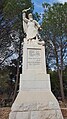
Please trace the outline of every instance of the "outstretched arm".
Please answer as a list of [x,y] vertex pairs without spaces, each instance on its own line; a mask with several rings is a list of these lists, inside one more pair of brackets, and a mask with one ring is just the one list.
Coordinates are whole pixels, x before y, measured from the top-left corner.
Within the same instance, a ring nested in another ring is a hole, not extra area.
[[23,13],[28,11],[29,10],[31,9],[29,8],[27,9],[25,9],[22,11]]
[[27,24],[28,20],[26,17],[26,13],[29,9],[30,11],[30,8],[26,9],[25,8],[22,12],[23,14],[23,18],[24,22],[26,22]]
[[28,19],[26,17],[26,13],[24,11],[23,16],[23,21],[26,23],[28,23]]

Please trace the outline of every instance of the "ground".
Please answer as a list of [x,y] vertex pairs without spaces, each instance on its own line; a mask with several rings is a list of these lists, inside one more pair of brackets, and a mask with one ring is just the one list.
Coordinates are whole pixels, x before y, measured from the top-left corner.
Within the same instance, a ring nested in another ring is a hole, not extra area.
[[10,110],[10,107],[2,107],[4,108],[0,108],[0,119],[8,119]]
[[[0,108],[0,119],[9,119],[10,107],[2,107],[4,108]],[[62,108],[62,112],[64,116],[64,119],[67,119],[67,108]]]

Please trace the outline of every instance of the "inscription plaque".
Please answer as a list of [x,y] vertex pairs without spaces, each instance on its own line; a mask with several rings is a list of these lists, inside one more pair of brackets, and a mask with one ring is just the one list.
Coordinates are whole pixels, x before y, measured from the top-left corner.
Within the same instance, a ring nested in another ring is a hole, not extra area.
[[37,69],[41,67],[41,49],[36,49],[31,48],[27,49],[28,60],[27,61],[27,67],[30,69]]

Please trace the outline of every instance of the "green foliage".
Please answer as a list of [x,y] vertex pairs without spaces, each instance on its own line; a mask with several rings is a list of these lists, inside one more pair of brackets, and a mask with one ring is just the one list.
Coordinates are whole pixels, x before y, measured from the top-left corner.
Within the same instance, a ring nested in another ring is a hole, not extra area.
[[9,75],[8,70],[5,69],[3,70],[0,69],[0,89],[2,93],[3,91],[3,93],[7,91],[8,85]]
[[22,23],[22,12],[25,8],[26,9],[30,7],[32,12],[33,10],[33,5],[31,1],[32,0],[18,0],[20,1],[16,0],[5,0],[3,4],[3,8],[4,18],[8,19],[10,21],[7,21],[11,23],[11,26],[14,31],[15,30],[21,29]]
[[64,81],[63,79],[64,86],[64,90],[66,98],[67,96],[67,64],[65,68],[63,71],[63,77]]
[[[61,52],[62,54],[62,59],[65,59],[63,60],[64,64],[62,65],[66,65],[67,61],[66,63],[66,59],[67,43],[67,3],[63,4],[58,3],[51,5],[48,4],[47,6],[45,2],[43,5],[43,6],[45,10],[44,11],[43,19],[42,23],[43,33],[44,38],[47,45],[47,49],[48,53],[47,54],[51,53],[50,54],[50,59],[51,61],[51,57],[52,59],[52,64],[54,60],[55,61],[53,65],[56,63],[55,59],[57,56],[58,58],[59,67],[61,68],[61,60],[60,62],[61,58]],[[47,43],[50,42],[50,45]],[[53,59],[52,57],[53,57],[54,57]]]
[[45,42],[46,50],[47,66],[51,68],[51,67],[55,70],[57,71],[59,79],[60,85],[60,89],[63,102],[64,100],[63,82],[63,70],[67,64],[67,59],[66,55],[67,51],[67,3],[63,4],[59,3],[55,3],[52,5],[44,3],[43,5],[44,9],[43,22],[42,20],[43,34]]
[[60,90],[59,81],[58,75],[56,71],[49,71],[51,78],[50,77],[51,81],[51,89],[54,94],[57,98],[61,96],[60,93],[60,92],[59,88]]
[[34,18],[36,21],[39,21],[41,17],[40,15],[42,14],[39,14],[36,12],[35,11]]
[[14,66],[5,66],[7,67],[0,68],[0,94],[4,94],[2,95],[6,94],[8,97],[12,95],[11,94],[15,93],[14,92],[14,89],[16,77],[16,67]]
[[[9,54],[18,53],[18,52],[16,52],[17,51],[18,51],[18,47],[20,42],[19,36],[23,42],[23,39],[21,38],[23,33],[22,26],[22,10],[27,8],[30,7],[31,7],[31,11],[33,11],[33,5],[31,1],[32,0],[18,0],[20,1],[16,0],[1,0],[1,4],[0,11],[1,11],[0,16],[0,28],[1,28],[0,32],[1,30],[0,35],[0,66],[2,65],[6,58],[7,59],[9,55]],[[13,43],[13,47],[15,50],[15,52],[12,50],[13,49],[10,50],[9,46],[10,48]],[[18,39],[17,42],[15,36],[18,34]],[[14,37],[12,37],[13,35]],[[17,48],[17,50],[15,49]],[[11,35],[12,33],[12,36]]]
[[[48,10],[44,15],[43,22],[43,26],[46,26],[44,27],[46,31],[48,29],[52,34],[56,36],[61,36],[66,34],[67,36],[67,3],[63,4],[65,5],[61,4],[57,3],[58,4],[54,4],[54,5],[49,7]],[[48,28],[47,27],[48,25]]]
[[[60,86],[59,78],[58,75],[57,71],[48,70],[50,71],[47,72],[49,73],[51,77],[50,76],[51,82],[51,89],[54,94],[56,97],[56,98],[61,97]],[[67,96],[67,65],[63,71],[63,78],[64,92],[66,98]]]
[[6,17],[7,15],[9,18],[14,17],[19,14],[20,14],[21,11],[27,8],[32,7],[33,7],[31,1],[32,0],[18,0],[20,1],[16,0],[5,0],[4,5],[4,10],[3,8],[5,15],[6,13]]

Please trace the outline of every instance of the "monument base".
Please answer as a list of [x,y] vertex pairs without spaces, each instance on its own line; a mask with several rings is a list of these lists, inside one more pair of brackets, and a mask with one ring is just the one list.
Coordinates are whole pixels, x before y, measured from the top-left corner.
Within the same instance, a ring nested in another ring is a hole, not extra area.
[[22,72],[23,72],[20,76],[20,81],[19,92],[15,101],[12,106],[10,116],[9,114],[9,119],[63,119],[63,117],[60,109],[59,104],[55,97],[52,93],[51,90],[50,80],[50,76],[51,75],[47,74],[46,69],[45,52],[45,50],[44,46],[36,44],[37,43],[32,43],[30,44],[24,44],[23,49],[23,63]]
[[63,118],[58,102],[55,97],[52,93],[53,92],[46,90],[48,91],[43,91],[44,90],[40,91],[21,91],[19,92],[17,97],[15,101],[12,106],[10,116],[9,114],[9,119],[63,119]]

